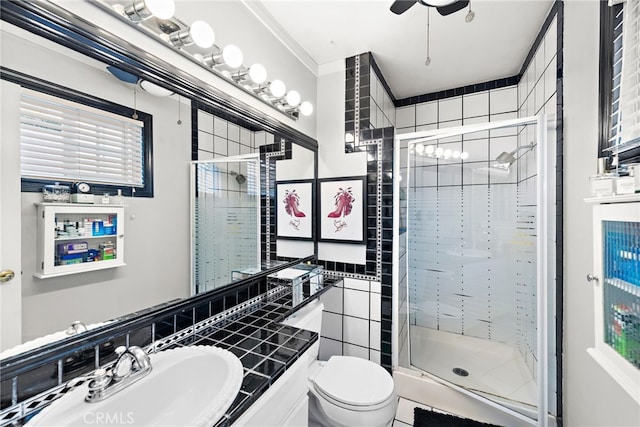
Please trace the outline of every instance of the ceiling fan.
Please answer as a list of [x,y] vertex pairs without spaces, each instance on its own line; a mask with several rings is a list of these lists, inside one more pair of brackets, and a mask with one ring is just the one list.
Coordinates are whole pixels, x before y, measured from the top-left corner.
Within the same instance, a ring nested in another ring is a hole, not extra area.
[[389,9],[395,14],[399,15],[403,13],[413,6],[414,4],[419,3],[425,6],[435,7],[440,15],[445,16],[456,12],[468,6],[470,0],[395,0]]

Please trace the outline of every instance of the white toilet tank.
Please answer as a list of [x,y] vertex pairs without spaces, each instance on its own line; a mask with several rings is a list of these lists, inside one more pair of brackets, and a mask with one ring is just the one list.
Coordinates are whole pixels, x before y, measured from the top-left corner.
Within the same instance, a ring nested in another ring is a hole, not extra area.
[[[286,319],[281,323],[298,328],[317,332],[320,336],[322,320],[322,313],[325,305],[317,299],[316,299],[300,309]],[[309,351],[310,361],[317,359],[319,351],[319,343],[320,339],[318,336],[318,341],[312,345]]]

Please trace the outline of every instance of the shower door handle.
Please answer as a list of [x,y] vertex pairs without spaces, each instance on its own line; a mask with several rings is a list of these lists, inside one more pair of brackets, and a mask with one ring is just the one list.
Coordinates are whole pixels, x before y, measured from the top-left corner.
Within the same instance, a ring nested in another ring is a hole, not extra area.
[[592,283],[594,282],[598,282],[599,280],[600,279],[596,276],[591,274],[587,274],[586,278],[588,282]]

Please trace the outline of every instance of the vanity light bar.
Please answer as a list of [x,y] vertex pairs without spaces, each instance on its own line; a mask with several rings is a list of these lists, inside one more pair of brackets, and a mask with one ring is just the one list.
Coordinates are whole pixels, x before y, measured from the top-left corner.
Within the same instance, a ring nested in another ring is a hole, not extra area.
[[313,105],[307,101],[302,102],[300,94],[294,90],[287,91],[286,85],[280,80],[267,81],[267,73],[265,67],[260,64],[254,64],[249,67],[243,65],[244,58],[242,52],[237,46],[230,44],[221,48],[214,44],[215,40],[214,30],[206,22],[199,20],[187,25],[174,16],[175,10],[174,0],[130,0],[124,4],[109,4],[105,9],[119,16],[132,25],[142,28],[175,50],[217,75],[233,83],[238,87],[283,113],[294,119],[298,119],[299,115],[308,116],[313,113]]

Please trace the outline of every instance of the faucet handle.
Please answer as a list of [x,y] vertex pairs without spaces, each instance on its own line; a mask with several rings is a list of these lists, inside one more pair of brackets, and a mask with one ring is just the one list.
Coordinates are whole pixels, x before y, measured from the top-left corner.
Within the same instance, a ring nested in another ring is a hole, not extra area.
[[127,351],[127,347],[125,346],[118,346],[114,351],[118,357],[125,353]]

